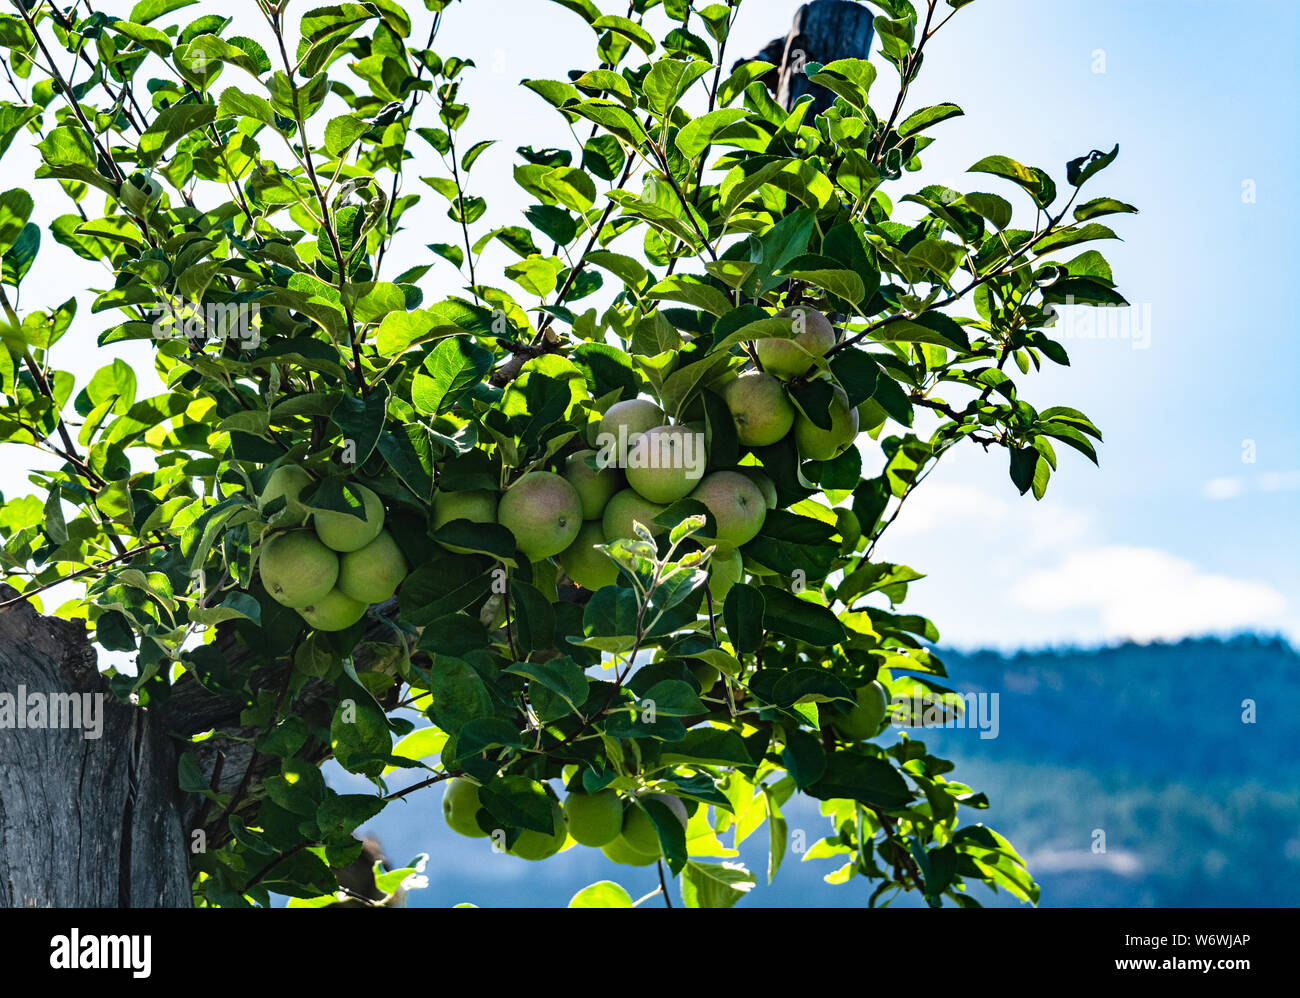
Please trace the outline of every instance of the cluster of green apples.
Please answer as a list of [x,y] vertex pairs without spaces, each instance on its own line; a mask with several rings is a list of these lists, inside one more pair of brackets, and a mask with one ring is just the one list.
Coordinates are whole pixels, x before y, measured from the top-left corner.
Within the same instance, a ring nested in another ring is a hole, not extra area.
[[[757,466],[708,472],[702,424],[671,424],[655,401],[639,398],[616,402],[602,415],[593,441],[600,449],[582,449],[567,456],[562,473],[542,470],[527,472],[503,493],[487,490],[439,492],[434,498],[432,525],[436,529],[453,520],[501,524],[511,531],[520,552],[532,562],[554,557],[573,583],[593,591],[616,581],[619,569],[597,546],[634,535],[633,523],[640,522],[657,535],[665,531],[653,520],[678,499],[695,499],[708,508],[716,524],[716,535],[697,534],[697,540],[714,546],[709,583],[712,597],[719,601],[747,568],[739,548],[756,536],[777,500],[775,485]],[[819,427],[792,404],[784,382],[807,374],[835,343],[835,329],[823,313],[799,305],[777,314],[795,320],[795,337],[758,340],[756,347],[762,370],[744,371],[726,384],[722,393],[742,445],[756,448],[776,443],[792,432],[803,459],[828,461],[853,444],[860,420],[842,388],[834,384],[830,430]]]
[[824,357],[836,342],[834,326],[822,312],[803,306],[794,306],[777,313],[778,317],[791,318],[798,333],[792,338],[770,338],[757,340],[754,348],[763,371],[744,372],[724,387],[724,398],[735,420],[739,441],[746,446],[765,446],[777,443],[792,431],[801,458],[805,460],[832,460],[853,444],[859,428],[859,415],[841,386],[832,383],[833,398],[829,409],[830,429],[820,427],[794,406],[787,395],[785,382],[807,374],[818,358]]
[[[614,789],[605,789],[592,794],[574,791],[568,793],[562,805],[552,796],[553,833],[545,834],[529,829],[523,831],[508,852],[526,860],[543,860],[559,852],[570,837],[579,844],[600,849],[612,862],[634,866],[652,865],[661,857],[661,846],[656,828],[648,813],[637,801],[655,800],[664,805],[677,817],[685,831],[688,820],[687,808],[677,796],[663,793],[650,793],[637,798],[623,798]],[[489,833],[482,828],[478,817],[482,810],[478,786],[469,780],[457,777],[449,780],[443,799],[443,813],[448,826],[459,834],[473,838],[486,837]]]
[[274,471],[258,499],[263,507],[280,497],[304,525],[274,534],[262,545],[259,563],[262,582],[275,601],[296,610],[315,630],[342,631],[361,619],[368,607],[391,598],[407,574],[407,565],[398,543],[385,528],[385,509],[379,496],[363,485],[350,486],[361,501],[361,518],[344,512],[307,508],[300,499],[302,492],[314,480],[303,468],[289,464]]

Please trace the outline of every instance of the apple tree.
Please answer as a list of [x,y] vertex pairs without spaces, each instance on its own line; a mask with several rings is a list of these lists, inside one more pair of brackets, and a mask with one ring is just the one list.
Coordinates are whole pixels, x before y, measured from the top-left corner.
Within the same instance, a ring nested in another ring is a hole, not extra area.
[[[0,105],[0,152],[34,142],[43,204],[62,198],[64,213],[36,219],[33,195],[19,186],[0,194],[2,440],[41,452],[30,495],[6,497],[0,512],[8,614],[59,586],[53,617],[81,624],[121,664],[101,671],[120,708],[165,724],[194,904],[324,906],[361,847],[353,833],[399,797],[439,792],[450,827],[496,850],[540,861],[566,848],[601,848],[635,883],[676,880],[687,906],[731,906],[760,879],[735,860],[743,839],[766,834],[769,882],[791,850],[786,810],[795,794],[818,800],[827,827],[804,855],[839,864],[827,877],[875,906],[911,890],[931,905],[975,906],[972,882],[1036,902],[1038,889],[1012,845],[977,819],[988,803],[915,735],[959,711],[928,617],[900,608],[919,572],[876,557],[880,539],[942,455],[961,444],[1004,455],[1016,490],[1042,498],[1062,444],[1094,461],[1098,430],[1081,411],[1027,399],[1023,378],[1068,356],[1053,334],[1056,304],[1123,305],[1104,257],[1080,244],[1116,237],[1100,217],[1135,209],[1108,196],[1080,197],[1118,149],[1068,162],[1062,181],[1000,153],[974,159],[969,190],[908,182],[957,105],[908,106],[927,44],[970,0],[873,0],[878,57],[806,62],[803,94],[784,107],[764,80],[776,67],[727,50],[741,1],[638,0],[607,14],[591,0],[559,0],[553,15],[592,43],[590,62],[559,79],[524,79],[516,106],[491,112],[499,140],[466,141],[474,62],[441,50],[438,31],[459,6],[426,0],[422,12],[390,0],[320,6],[264,0],[234,18],[177,0],[139,0],[128,14],[27,2],[0,16],[6,98]],[[20,293],[38,252],[72,254],[105,267],[91,302],[23,308]],[[507,155],[528,205],[519,218],[493,215],[480,164]],[[509,151],[512,115],[551,113],[563,144]],[[373,782],[373,793],[336,793],[320,775],[327,758]],[[576,906],[629,906],[633,892],[607,881],[577,892]],[[91,341],[106,361],[82,384],[64,367]],[[144,346],[154,369],[140,372],[115,353]],[[381,893],[412,882],[405,869],[380,874]]]

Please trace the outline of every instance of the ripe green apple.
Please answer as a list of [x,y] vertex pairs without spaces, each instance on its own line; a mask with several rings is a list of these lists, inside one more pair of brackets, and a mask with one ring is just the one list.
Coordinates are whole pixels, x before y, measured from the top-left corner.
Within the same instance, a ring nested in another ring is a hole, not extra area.
[[593,591],[616,582],[619,572],[617,565],[602,551],[595,548],[606,541],[600,520],[584,521],[575,541],[555,558],[573,583]]
[[259,498],[259,506],[263,508],[275,499],[282,497],[286,500],[286,507],[300,514],[305,518],[306,509],[299,500],[301,493],[314,480],[305,470],[295,465],[285,465],[276,469],[269,478]]
[[763,496],[768,509],[776,509],[779,502],[775,485],[771,478],[762,469],[752,466],[740,466],[736,470],[747,477],[757,485]]
[[498,522],[510,530],[520,551],[531,561],[540,561],[560,553],[574,541],[582,525],[582,505],[580,496],[574,486],[557,474],[545,471],[532,471],[517,480],[501,498],[498,507]]
[[[661,851],[660,839],[655,825],[647,810],[633,803],[624,813],[621,837],[634,851],[643,854],[659,855]],[[688,823],[688,817],[685,806],[680,799],[673,795],[662,793],[653,793],[642,796],[641,801],[655,801],[668,807],[678,819],[684,831]]]
[[643,854],[638,852],[630,846],[621,835],[610,842],[600,847],[602,852],[608,859],[617,864],[640,867],[655,864],[660,856],[658,846],[653,854]]
[[622,822],[621,839],[631,849],[639,854],[659,856],[661,852],[661,845],[656,828],[647,811],[633,803],[627,808]]
[[496,523],[499,497],[497,493],[486,490],[471,490],[469,491],[440,491],[434,496],[432,527],[436,529],[453,520],[464,519],[477,523]]
[[621,832],[623,816],[622,802],[614,789],[605,789],[593,794],[572,792],[567,795],[564,805],[564,812],[570,835],[580,844],[593,847],[603,846],[613,841]]
[[407,569],[404,557],[398,544],[389,532],[383,531],[364,548],[341,555],[337,586],[343,593],[358,601],[369,604],[381,603],[392,596],[405,577]]
[[530,861],[538,861],[546,859],[560,851],[568,838],[568,830],[565,822],[563,809],[556,799],[550,800],[554,832],[548,835],[531,829],[523,829],[508,853]]
[[625,472],[628,483],[639,495],[652,502],[666,505],[684,497],[701,481],[707,461],[704,435],[684,426],[659,426],[646,431],[629,451]]
[[616,493],[606,506],[602,519],[602,527],[605,538],[610,541],[623,538],[633,538],[637,536],[633,530],[633,520],[638,521],[648,528],[653,536],[663,533],[667,528],[656,526],[653,521],[655,517],[668,507],[647,501],[633,489],[629,488]]
[[759,362],[766,373],[785,380],[803,374],[813,363],[813,357],[823,357],[835,344],[835,329],[824,314],[807,306],[796,306],[781,310],[776,316],[794,319],[796,334],[793,338],[770,338],[758,340],[755,345]]
[[728,383],[723,390],[723,398],[734,420],[739,441],[742,445],[750,447],[771,445],[781,440],[793,427],[795,411],[780,380],[768,373],[749,372]]
[[339,559],[336,553],[320,542],[312,531],[303,529],[275,535],[263,545],[260,558],[260,571],[263,583],[270,595],[280,604],[294,608],[304,607],[322,598],[334,588],[340,571]]
[[[343,552],[355,551],[365,546],[375,539],[384,526],[385,512],[379,496],[364,486],[354,484],[352,488],[361,496],[360,510],[364,518],[359,518],[349,513],[316,509],[313,518],[315,530],[321,542],[334,551]],[[348,504],[356,508],[355,498],[348,494]]]
[[888,704],[884,687],[877,680],[855,690],[855,706],[846,714],[832,714],[830,720],[832,725],[839,734],[847,740],[858,742],[874,736],[878,732],[887,712]]
[[690,498],[700,501],[709,509],[717,523],[717,536],[713,538],[696,535],[699,539],[736,548],[746,543],[760,532],[766,517],[767,507],[763,496],[757,485],[746,476],[737,472],[723,470],[708,475],[691,494]]
[[852,445],[858,431],[859,419],[857,410],[849,405],[847,395],[840,386],[834,385],[829,413],[832,423],[830,430],[822,429],[801,412],[797,413],[794,425],[795,438],[800,456],[805,460],[832,460]]
[[570,454],[566,460],[564,478],[572,484],[578,493],[582,504],[582,515],[585,521],[599,519],[608,501],[622,486],[622,474],[616,467],[603,467],[598,470],[593,469],[587,460],[598,455],[594,450],[587,449]]
[[744,577],[743,558],[740,551],[732,547],[718,546],[710,558],[710,566],[708,585],[710,595],[715,605],[724,601],[730,588]]
[[653,401],[642,399],[632,399],[615,403],[605,413],[601,420],[596,443],[609,465],[616,467],[626,467],[627,452],[635,442],[638,435],[664,423],[664,412]]
[[446,822],[451,829],[462,835],[473,838],[487,837],[488,832],[481,830],[475,817],[481,808],[478,786],[467,780],[460,778],[451,778],[443,795],[442,808]]
[[315,629],[321,631],[337,631],[344,630],[359,621],[365,613],[368,604],[351,598],[336,587],[311,604],[298,609],[301,616]]

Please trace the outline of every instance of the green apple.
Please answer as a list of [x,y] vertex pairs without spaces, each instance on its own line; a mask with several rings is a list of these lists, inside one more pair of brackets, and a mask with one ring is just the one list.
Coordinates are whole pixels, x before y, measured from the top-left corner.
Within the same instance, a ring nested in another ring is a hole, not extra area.
[[557,474],[545,471],[533,471],[516,481],[501,498],[498,507],[498,522],[511,531],[521,552],[532,561],[540,561],[560,553],[574,541],[583,523],[581,498],[574,486]]
[[496,523],[499,497],[497,493],[486,490],[470,490],[468,491],[440,491],[434,496],[432,527],[436,529],[453,520],[464,519],[477,523]]
[[557,800],[550,799],[551,811],[554,831],[550,834],[541,833],[532,829],[523,829],[508,853],[533,862],[543,860],[559,852],[567,840],[568,832],[562,808]]
[[587,589],[596,590],[616,582],[619,574],[618,566],[602,551],[594,547],[605,543],[605,537],[600,520],[584,521],[575,541],[555,558],[572,582]]
[[367,604],[352,598],[336,587],[311,604],[298,609],[301,616],[315,629],[321,631],[338,631],[347,629],[362,618],[367,608]]
[[734,420],[739,441],[742,445],[750,447],[771,445],[781,440],[792,428],[796,411],[788,398],[782,382],[769,373],[749,372],[728,383],[723,390],[723,398]]
[[623,816],[622,802],[614,789],[606,789],[593,794],[572,792],[567,795],[564,805],[564,811],[569,833],[577,842],[585,846],[598,847],[606,845],[618,837],[621,832]]
[[655,864],[659,858],[658,846],[653,854],[643,854],[638,852],[630,846],[621,835],[610,842],[601,847],[601,851],[608,859],[617,864],[640,867]]
[[382,531],[372,542],[361,549],[343,554],[339,561],[338,588],[353,599],[369,604],[381,603],[392,596],[407,574],[406,562],[398,544],[389,532]]
[[354,484],[350,487],[362,498],[359,504],[350,491],[345,493],[349,505],[361,512],[362,517],[338,511],[315,509],[313,519],[315,530],[321,542],[334,551],[343,552],[355,551],[365,546],[375,539],[384,526],[385,512],[379,496],[364,486]]
[[713,603],[718,604],[725,600],[727,593],[734,584],[742,579],[744,574],[743,558],[740,551],[732,547],[718,546],[710,558],[708,587]]
[[268,592],[278,603],[293,608],[304,607],[323,597],[334,588],[340,571],[339,559],[336,553],[320,542],[312,531],[303,529],[275,535],[263,545],[260,557],[260,570],[262,581]]
[[259,498],[259,506],[264,507],[277,498],[283,497],[286,501],[286,507],[300,514],[305,518],[306,509],[299,500],[302,491],[313,482],[312,477],[301,467],[294,465],[285,465],[276,469],[269,478]]
[[639,495],[652,502],[666,505],[684,497],[692,491],[702,478],[707,462],[704,434],[683,426],[658,426],[643,433],[629,452],[625,471],[628,483]]
[[821,428],[801,412],[797,413],[794,425],[795,438],[800,456],[805,460],[832,460],[853,444],[858,431],[859,419],[857,410],[849,405],[847,395],[840,386],[834,385],[829,413],[832,424],[829,430]]
[[796,335],[792,338],[770,338],[758,340],[755,345],[759,362],[766,373],[785,380],[803,374],[813,365],[813,358],[823,356],[835,345],[835,332],[833,326],[823,313],[805,306],[796,306],[779,311],[776,317],[793,318]]
[[604,465],[617,467],[626,467],[627,453],[640,434],[664,423],[664,413],[656,403],[644,399],[632,399],[615,403],[605,413],[600,423],[596,443],[601,452]]
[[877,680],[855,690],[855,706],[846,714],[832,714],[830,720],[831,724],[839,734],[847,740],[857,742],[873,737],[879,730],[887,712],[888,704],[884,687]]
[[661,845],[656,828],[647,811],[635,804],[630,804],[626,810],[622,821],[621,839],[632,850],[643,855],[659,856],[661,852]]
[[767,509],[776,509],[778,504],[778,497],[774,482],[762,469],[752,466],[740,466],[736,470],[747,477],[757,485],[763,495]]
[[647,501],[633,489],[629,488],[616,493],[610,500],[605,509],[602,519],[602,530],[607,541],[624,538],[633,538],[637,536],[633,530],[633,521],[638,521],[648,528],[653,536],[664,532],[667,528],[656,526],[653,521],[655,517],[668,507]]
[[578,493],[582,504],[582,515],[585,521],[599,519],[608,501],[622,486],[622,474],[616,467],[602,467],[595,470],[587,460],[597,458],[597,451],[588,449],[572,453],[566,460],[564,476],[574,487]]
[[[644,808],[633,803],[625,812],[623,820],[621,838],[635,851],[642,854],[659,855],[661,850],[659,835],[653,820]],[[666,806],[678,818],[684,831],[689,821],[685,806],[680,799],[673,795],[661,793],[650,793],[640,798],[641,801],[655,801]]]
[[460,778],[452,778],[448,782],[442,801],[443,814],[448,825],[452,830],[462,835],[473,838],[485,837],[489,834],[478,826],[476,816],[481,808],[478,786],[467,780]]
[[717,524],[717,536],[712,538],[697,535],[701,540],[736,548],[746,543],[759,533],[766,518],[767,506],[763,496],[757,485],[746,476],[737,472],[723,470],[708,475],[691,494],[690,498],[700,501],[708,508]]

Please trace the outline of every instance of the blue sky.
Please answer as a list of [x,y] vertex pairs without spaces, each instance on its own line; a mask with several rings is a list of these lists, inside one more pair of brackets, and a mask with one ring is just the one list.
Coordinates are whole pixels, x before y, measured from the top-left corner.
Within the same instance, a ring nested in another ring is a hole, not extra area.
[[[931,41],[909,108],[955,100],[967,114],[937,127],[922,175],[905,177],[894,197],[930,181],[1011,195],[995,178],[963,174],[981,156],[998,152],[1050,170],[1063,184],[1064,162],[1089,150],[1121,144],[1120,158],[1088,190],[1136,203],[1143,213],[1113,219],[1124,242],[1101,244],[1146,339],[1066,339],[1073,366],[1022,379],[1022,396],[1037,405],[1066,404],[1085,410],[1105,432],[1100,470],[1065,449],[1045,501],[1018,497],[1007,476],[1005,456],[972,448],[952,453],[909,503],[879,552],[929,574],[913,588],[909,606],[935,618],[948,643],[1014,647],[1256,629],[1300,636],[1297,501],[1300,490],[1300,349],[1290,312],[1297,208],[1292,189],[1297,150],[1295,47],[1300,6],[1281,0],[1224,5],[1198,2],[980,0],[962,11]],[[514,146],[567,143],[561,119],[517,82],[524,77],[563,78],[567,69],[593,65],[591,36],[576,15],[542,0],[497,0],[452,6],[437,50],[475,58],[462,94],[473,108],[462,145],[491,136],[502,140],[479,159],[470,184],[490,202],[483,225],[514,223],[528,199],[510,180]],[[77,372],[79,385],[116,355],[93,345],[111,317],[90,315],[88,287],[107,285],[107,272],[62,250],[48,237],[24,289],[21,310],[54,305],[76,292],[83,305],[73,329],[55,350],[55,364]],[[726,59],[751,54],[789,25],[795,0],[750,0],[742,10]],[[409,173],[427,201],[400,242],[399,268],[429,259],[422,243],[457,239],[431,192],[414,179],[436,165],[420,162]],[[16,144],[4,160],[9,183],[32,189],[42,224],[69,209],[53,182],[30,182],[35,153]],[[7,448],[0,475],[6,497],[29,492],[23,473],[34,452]],[[444,267],[426,279],[426,299],[456,292],[457,278]],[[125,352],[148,386],[149,348],[137,345]],[[875,100],[892,101],[893,72],[882,63]],[[241,33],[265,35],[250,7],[236,16]],[[874,444],[863,438],[867,467],[879,464]],[[125,16],[131,4],[105,3],[99,9]]]

